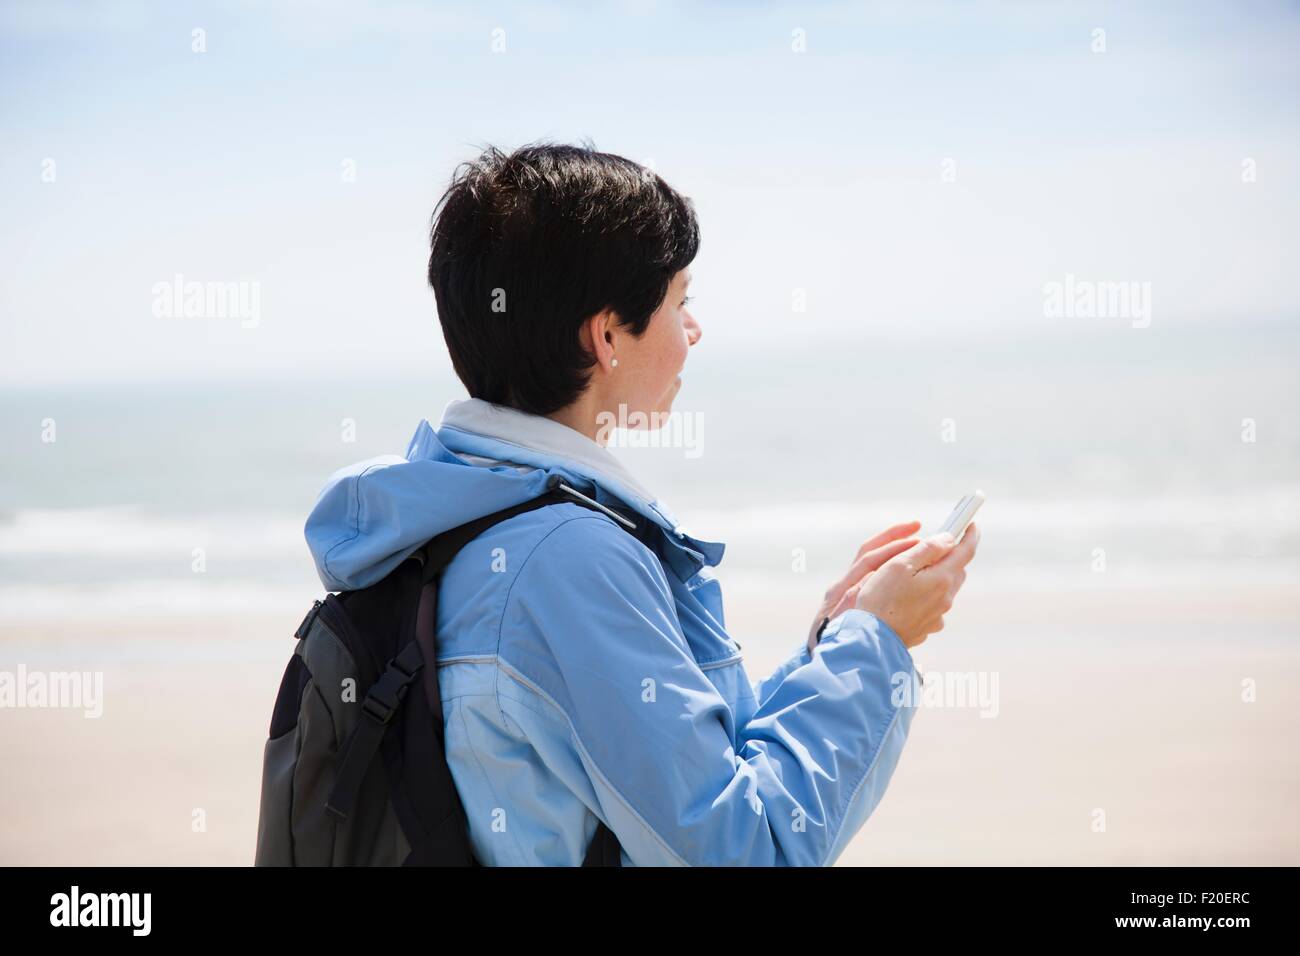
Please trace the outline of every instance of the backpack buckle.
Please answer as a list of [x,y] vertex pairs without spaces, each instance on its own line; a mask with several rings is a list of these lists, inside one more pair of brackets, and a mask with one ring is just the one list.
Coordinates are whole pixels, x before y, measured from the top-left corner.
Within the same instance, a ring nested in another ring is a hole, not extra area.
[[423,656],[417,642],[412,642],[390,660],[384,673],[367,694],[362,704],[362,713],[383,725],[387,725],[402,702],[409,686],[424,665]]
[[363,701],[362,713],[383,725],[387,725],[391,720],[393,715],[400,704],[403,694],[399,692],[396,696],[396,699],[384,700],[379,699],[373,692]]

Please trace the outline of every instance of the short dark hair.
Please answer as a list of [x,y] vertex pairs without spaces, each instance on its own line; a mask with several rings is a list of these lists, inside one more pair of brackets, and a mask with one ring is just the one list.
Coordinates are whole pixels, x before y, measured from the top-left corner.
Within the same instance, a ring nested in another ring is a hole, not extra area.
[[640,336],[663,301],[672,278],[695,258],[700,241],[694,206],[654,172],[630,160],[589,147],[541,143],[525,146],[507,155],[493,146],[457,169],[434,210],[428,275],[453,367],[471,396],[542,416],[571,404],[584,390],[595,359],[580,343],[578,328],[590,317],[608,308],[633,335]]

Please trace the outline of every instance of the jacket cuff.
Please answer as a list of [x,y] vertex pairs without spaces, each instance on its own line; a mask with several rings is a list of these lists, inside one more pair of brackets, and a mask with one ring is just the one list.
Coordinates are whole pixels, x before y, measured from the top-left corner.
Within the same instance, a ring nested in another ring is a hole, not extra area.
[[869,611],[856,608],[851,608],[843,612],[828,624],[821,635],[821,640],[837,632],[846,625],[856,625],[868,633],[874,633],[883,641],[894,641],[911,661],[911,653],[901,638],[885,621]]

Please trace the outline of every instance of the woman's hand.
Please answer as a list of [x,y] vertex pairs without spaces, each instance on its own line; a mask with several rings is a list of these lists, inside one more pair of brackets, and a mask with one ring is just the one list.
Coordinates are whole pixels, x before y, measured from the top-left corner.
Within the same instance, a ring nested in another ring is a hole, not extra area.
[[888,560],[857,589],[855,606],[872,613],[889,625],[909,649],[918,645],[930,634],[943,629],[943,616],[951,607],[956,594],[965,580],[965,567],[973,557],[979,542],[979,529],[972,523],[959,543],[953,544],[951,535],[945,533],[925,539],[919,545]]
[[920,521],[912,521],[890,527],[862,544],[846,575],[829,588],[813,622],[808,637],[808,647],[810,651],[815,647],[823,620],[832,618],[853,607],[860,588],[866,579],[886,562],[916,545],[919,541],[913,536],[920,527]]

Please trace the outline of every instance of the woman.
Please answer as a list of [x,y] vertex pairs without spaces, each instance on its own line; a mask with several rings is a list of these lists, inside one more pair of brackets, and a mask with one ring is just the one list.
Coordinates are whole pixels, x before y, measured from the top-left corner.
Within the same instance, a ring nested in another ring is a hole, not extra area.
[[367,461],[330,479],[306,529],[321,578],[333,591],[368,587],[434,535],[540,495],[554,474],[595,503],[552,504],[505,520],[466,545],[443,574],[436,631],[448,763],[466,811],[475,856],[487,865],[579,865],[600,822],[615,833],[626,865],[827,865],[833,863],[882,797],[908,733],[913,711],[895,703],[894,689],[916,673],[908,650],[939,629],[979,539],[973,525],[962,541],[914,538],[918,522],[896,525],[864,543],[847,575],[829,589],[806,637],[772,675],[752,684],[724,623],[719,585],[712,572],[724,546],[685,535],[664,506],[604,448],[604,421],[671,411],[689,349],[701,341],[700,325],[686,308],[689,271],[700,240],[693,207],[658,176],[623,158],[578,147],[539,145],[506,155],[493,149],[458,169],[436,212],[428,274],[453,365],[471,398],[450,403],[437,430],[422,421],[405,456]]

